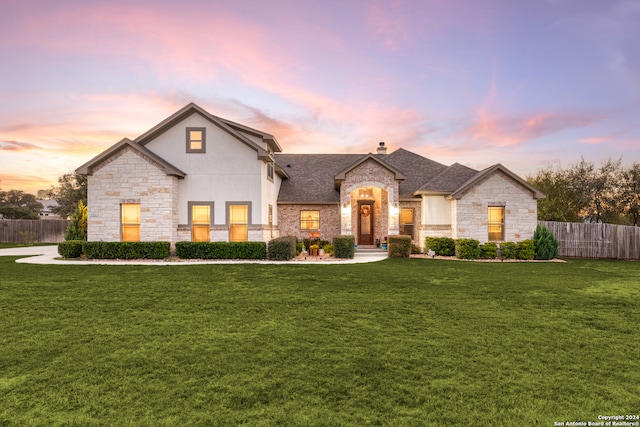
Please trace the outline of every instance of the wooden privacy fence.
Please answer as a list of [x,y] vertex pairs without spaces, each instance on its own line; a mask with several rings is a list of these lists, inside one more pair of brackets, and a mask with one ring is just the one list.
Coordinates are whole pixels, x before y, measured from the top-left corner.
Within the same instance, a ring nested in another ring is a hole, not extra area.
[[70,220],[12,220],[0,219],[0,242],[13,243],[58,243],[64,241],[64,235]]
[[574,223],[539,221],[539,224],[545,226],[555,235],[559,242],[558,255],[562,257],[605,258],[636,260],[640,259],[640,227],[598,223]]

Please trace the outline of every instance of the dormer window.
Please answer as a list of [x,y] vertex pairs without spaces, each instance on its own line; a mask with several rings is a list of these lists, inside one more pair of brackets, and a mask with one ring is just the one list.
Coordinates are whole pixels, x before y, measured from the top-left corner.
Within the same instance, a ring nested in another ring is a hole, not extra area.
[[186,130],[186,149],[187,153],[205,153],[206,145],[206,128],[202,127],[188,127]]

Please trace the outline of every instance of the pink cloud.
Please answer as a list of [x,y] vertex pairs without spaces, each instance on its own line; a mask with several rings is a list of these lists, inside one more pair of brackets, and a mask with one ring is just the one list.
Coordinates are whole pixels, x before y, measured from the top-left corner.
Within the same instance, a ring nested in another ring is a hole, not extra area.
[[37,150],[41,148],[34,144],[26,142],[16,141],[0,141],[0,151],[18,151]]

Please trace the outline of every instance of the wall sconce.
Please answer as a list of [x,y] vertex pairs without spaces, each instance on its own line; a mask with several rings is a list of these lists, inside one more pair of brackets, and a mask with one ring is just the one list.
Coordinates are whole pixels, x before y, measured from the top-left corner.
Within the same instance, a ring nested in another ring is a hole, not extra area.
[[347,215],[348,214],[350,210],[348,205],[346,202],[342,207],[342,213],[343,215]]
[[395,204],[390,207],[390,211],[391,215],[398,215],[399,213],[399,209],[397,204]]

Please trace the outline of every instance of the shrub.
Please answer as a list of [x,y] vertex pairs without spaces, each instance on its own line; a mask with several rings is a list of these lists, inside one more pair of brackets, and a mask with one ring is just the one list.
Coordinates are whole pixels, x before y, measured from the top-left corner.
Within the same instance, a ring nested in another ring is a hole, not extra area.
[[479,241],[474,239],[456,239],[455,242],[455,256],[460,259],[476,259],[481,255],[480,245]]
[[83,241],[81,240],[68,240],[58,244],[58,254],[65,258],[78,258],[82,255],[82,251]]
[[355,237],[351,235],[341,235],[333,237],[333,241],[334,255],[337,258],[353,258],[355,250],[354,246],[355,244]]
[[496,259],[497,257],[497,251],[498,247],[497,243],[493,242],[488,242],[486,243],[481,245],[480,248],[480,258],[485,259]]
[[324,250],[325,254],[332,255],[334,254],[333,244],[329,243],[325,244],[324,244],[322,248]]
[[503,259],[516,259],[517,253],[517,244],[513,242],[504,242],[499,245],[501,246],[500,247],[501,255]]
[[271,240],[268,244],[268,259],[273,260],[281,260],[288,261],[296,256],[297,241],[296,237],[292,236],[284,236]]
[[538,225],[533,236],[535,251],[535,259],[542,260],[548,260],[556,258],[558,253],[558,240],[548,228],[540,225]]
[[445,237],[426,237],[425,242],[425,253],[430,249],[434,251],[436,255],[445,256],[451,256],[455,255],[455,243],[454,239]]
[[266,259],[266,242],[188,242],[184,241],[176,243],[176,253],[178,257],[185,259]]
[[395,235],[391,236],[388,236],[388,242],[389,258],[409,258],[411,254],[411,248],[412,244],[410,236],[402,235]]
[[87,238],[87,233],[88,209],[81,199],[78,203],[77,207],[71,218],[71,221],[68,226],[65,232],[64,236],[65,240],[76,240],[85,241]]
[[304,246],[303,242],[297,242],[296,247],[296,255],[299,255],[302,251]]
[[422,250],[417,245],[413,244],[411,246],[411,254],[421,254],[422,252]]
[[518,242],[516,254],[516,258],[522,260],[530,260],[534,259],[535,255],[535,245],[533,240],[529,239]]
[[167,258],[170,254],[170,242],[99,242],[84,242],[82,248],[84,255],[89,259],[162,259]]

